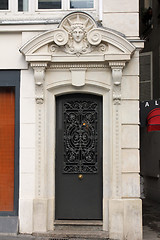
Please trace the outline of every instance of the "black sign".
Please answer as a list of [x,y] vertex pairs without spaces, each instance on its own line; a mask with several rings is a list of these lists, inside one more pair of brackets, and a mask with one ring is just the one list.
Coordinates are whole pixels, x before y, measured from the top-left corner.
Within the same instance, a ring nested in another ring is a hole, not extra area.
[[147,116],[150,111],[156,108],[160,108],[160,99],[156,100],[153,100],[140,102],[140,125],[141,127],[145,127],[147,123]]

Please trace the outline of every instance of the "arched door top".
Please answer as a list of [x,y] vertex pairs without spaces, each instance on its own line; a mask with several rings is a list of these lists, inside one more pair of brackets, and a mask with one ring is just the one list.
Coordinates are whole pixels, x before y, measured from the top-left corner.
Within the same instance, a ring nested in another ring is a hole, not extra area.
[[116,32],[106,29],[97,26],[93,18],[87,14],[83,12],[73,12],[65,17],[61,22],[58,28],[53,30],[47,31],[39,35],[32,39],[23,46],[21,47],[20,52],[25,55],[26,61],[31,62],[44,62],[48,63],[53,62],[75,62],[75,60],[80,62],[91,61],[111,61],[115,60],[124,61],[128,61],[135,50],[135,47],[124,37]]

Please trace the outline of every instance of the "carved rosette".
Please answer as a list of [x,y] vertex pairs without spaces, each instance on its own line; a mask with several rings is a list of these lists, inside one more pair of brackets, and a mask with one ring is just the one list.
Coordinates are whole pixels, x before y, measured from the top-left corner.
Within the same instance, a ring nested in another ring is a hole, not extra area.
[[44,100],[44,84],[45,74],[45,70],[47,66],[47,63],[31,63],[31,66],[34,70],[34,76],[36,88],[36,94],[35,99],[36,97],[36,103],[39,104],[43,104]]
[[101,35],[98,31],[97,29],[93,29],[89,31],[87,35],[87,39],[90,44],[96,46],[100,44],[102,40],[102,36]]
[[68,33],[64,30],[60,29],[56,29],[58,30],[55,30],[54,37],[54,41],[57,45],[62,46],[66,44],[67,44],[68,40]]

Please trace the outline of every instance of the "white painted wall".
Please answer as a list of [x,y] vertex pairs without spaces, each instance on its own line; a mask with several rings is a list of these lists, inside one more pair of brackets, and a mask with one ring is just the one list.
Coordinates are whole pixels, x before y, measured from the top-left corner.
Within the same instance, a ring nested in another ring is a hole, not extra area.
[[36,144],[35,133],[35,87],[33,74],[33,70],[30,68],[21,71],[21,76],[20,99],[20,178],[19,201],[20,205],[19,207],[20,229],[20,233],[33,233],[33,200],[35,197],[35,148]]
[[106,27],[113,29],[122,33],[128,37],[130,37],[135,38],[139,36],[139,1],[137,0],[132,1],[126,0],[113,0],[115,1],[107,0],[103,0],[103,25]]

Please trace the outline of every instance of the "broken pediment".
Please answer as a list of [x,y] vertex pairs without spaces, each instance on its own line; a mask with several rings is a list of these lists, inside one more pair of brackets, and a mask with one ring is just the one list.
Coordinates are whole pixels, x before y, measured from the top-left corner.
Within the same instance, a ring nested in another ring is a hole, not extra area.
[[23,46],[20,50],[26,57],[26,61],[45,61],[52,62],[56,61],[56,56],[58,62],[58,57],[62,56],[71,58],[76,57],[80,58],[93,57],[93,55],[101,58],[101,60],[112,60],[118,56],[118,59],[115,60],[129,60],[131,55],[135,49],[135,48],[130,42],[120,35],[110,30],[98,27],[96,23],[92,17],[85,13],[81,12],[75,12],[66,16],[61,22],[58,28],[50,31],[47,31],[31,40]]

